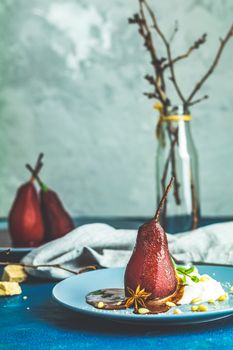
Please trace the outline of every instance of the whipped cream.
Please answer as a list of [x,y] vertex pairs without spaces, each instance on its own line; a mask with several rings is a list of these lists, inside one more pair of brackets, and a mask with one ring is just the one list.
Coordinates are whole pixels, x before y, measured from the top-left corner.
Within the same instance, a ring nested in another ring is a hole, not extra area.
[[[206,274],[200,275],[198,272],[197,268],[195,266],[195,270],[189,275],[196,276],[199,278],[199,282],[196,283],[192,281],[190,277],[186,277],[186,281],[185,284],[187,284],[184,289],[184,293],[182,298],[180,299],[179,304],[183,305],[184,304],[188,304],[192,303],[192,301],[196,299],[200,302],[206,302],[210,300],[216,300],[221,296],[225,294],[225,292],[221,284],[221,283],[214,279],[210,276]],[[183,275],[178,274],[182,279]]]

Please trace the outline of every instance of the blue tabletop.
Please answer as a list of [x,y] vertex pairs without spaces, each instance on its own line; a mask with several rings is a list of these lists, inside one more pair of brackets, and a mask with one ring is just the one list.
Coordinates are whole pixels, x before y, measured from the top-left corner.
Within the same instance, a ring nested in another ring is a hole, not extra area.
[[[146,327],[116,323],[108,321],[87,317],[66,309],[56,303],[51,296],[52,289],[55,284],[50,282],[28,282],[23,285],[23,294],[15,297],[0,299],[0,349],[70,349],[122,349],[168,349],[212,349],[223,348],[232,349],[233,345],[233,317],[224,320],[197,326],[163,327]],[[22,296],[28,296],[25,301]]]
[[[102,349],[106,350],[111,349],[154,349],[152,350],[161,349],[218,349],[222,348],[233,349],[233,317],[222,320],[194,326],[158,327],[139,326],[126,324],[122,324],[81,315],[65,308],[55,302],[52,298],[52,289],[55,283],[50,281],[30,280],[22,284],[23,294],[19,296],[0,298],[0,349],[70,349]],[[27,296],[26,300],[23,296]]]

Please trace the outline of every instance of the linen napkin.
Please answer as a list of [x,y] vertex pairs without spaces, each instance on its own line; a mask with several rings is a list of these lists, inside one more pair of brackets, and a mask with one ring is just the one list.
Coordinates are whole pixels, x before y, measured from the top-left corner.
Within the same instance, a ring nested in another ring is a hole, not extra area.
[[[79,269],[87,265],[97,265],[101,267],[124,267],[127,263],[131,255],[136,240],[137,230],[116,229],[106,224],[97,223],[80,226],[61,238],[55,240],[45,244],[33,250],[22,259],[22,263],[35,265],[48,264],[59,264],[73,271],[79,271]],[[176,259],[188,262],[207,262],[216,263],[233,264],[233,222],[229,222],[210,225],[180,234],[167,234],[170,252]],[[41,267],[37,269],[27,268],[29,274],[39,277],[54,279],[65,279],[73,274],[55,267]]]

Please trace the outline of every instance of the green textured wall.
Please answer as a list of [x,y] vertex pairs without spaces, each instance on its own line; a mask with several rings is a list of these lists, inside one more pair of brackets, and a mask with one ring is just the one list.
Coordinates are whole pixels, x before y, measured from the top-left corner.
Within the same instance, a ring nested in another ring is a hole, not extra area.
[[[23,165],[27,162],[34,162],[40,150],[46,154],[43,180],[59,192],[72,213],[78,215],[151,215],[155,206],[155,191],[154,160],[156,142],[154,136],[156,117],[151,104],[141,93],[149,89],[143,79],[144,74],[149,71],[148,59],[134,26],[127,25],[127,18],[137,10],[137,0],[92,0],[88,1],[74,0],[1,0],[0,9],[0,216],[6,216],[18,186],[29,177]],[[220,65],[202,90],[212,98],[193,109],[193,133],[199,153],[201,172],[201,190],[202,212],[209,215],[233,215],[233,189],[232,185],[233,169],[232,161],[233,157],[232,129],[233,125],[232,98],[233,65],[232,61],[233,39],[224,52]],[[150,0],[158,14],[158,18],[166,33],[171,33],[175,18],[179,21],[180,30],[174,42],[174,51],[178,53],[186,49],[190,43],[205,31],[209,32],[208,43],[178,68],[179,78],[187,93],[198,78],[207,68],[219,43],[218,39],[228,28],[232,19],[233,1],[170,0],[158,1]]]

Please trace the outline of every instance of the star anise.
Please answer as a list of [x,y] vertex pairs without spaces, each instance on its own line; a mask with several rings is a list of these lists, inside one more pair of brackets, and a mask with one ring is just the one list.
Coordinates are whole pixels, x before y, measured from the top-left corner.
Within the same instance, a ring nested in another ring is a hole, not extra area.
[[144,301],[152,294],[147,292],[146,292],[144,288],[143,289],[139,289],[141,288],[139,284],[134,292],[131,288],[127,287],[127,289],[130,295],[126,300],[125,304],[126,308],[128,308],[133,305],[136,311],[137,311],[139,307],[143,307],[146,308],[146,306]]

